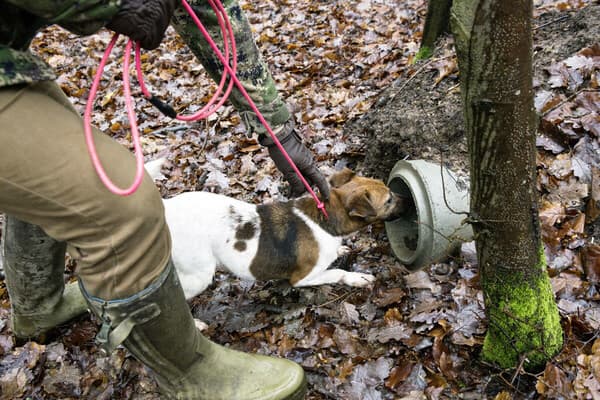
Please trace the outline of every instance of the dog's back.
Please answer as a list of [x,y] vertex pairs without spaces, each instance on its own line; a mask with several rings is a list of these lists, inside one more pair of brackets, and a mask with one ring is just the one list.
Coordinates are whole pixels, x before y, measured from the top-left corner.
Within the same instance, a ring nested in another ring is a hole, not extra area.
[[187,298],[191,291],[200,293],[211,283],[216,267],[222,265],[238,276],[245,279],[254,279],[248,268],[257,249],[260,232],[259,218],[255,206],[226,196],[205,192],[188,192],[164,201],[166,219],[172,236],[172,256]]

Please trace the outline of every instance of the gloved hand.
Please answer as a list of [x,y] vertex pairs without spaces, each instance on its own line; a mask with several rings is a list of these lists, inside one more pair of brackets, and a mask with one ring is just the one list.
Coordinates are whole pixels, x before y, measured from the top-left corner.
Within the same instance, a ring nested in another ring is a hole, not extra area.
[[163,39],[164,33],[168,26],[172,15],[177,4],[177,0],[122,0],[121,8],[113,18],[106,26],[113,31],[126,35],[135,41],[139,41],[141,46],[146,49],[153,49],[157,47]]
[[[288,132],[277,136],[283,147],[294,162],[307,181],[312,185],[316,185],[319,189],[322,198],[326,201],[329,197],[330,189],[327,181],[315,165],[313,157],[311,153],[303,144],[300,137],[293,128]],[[264,136],[259,139],[261,144],[268,147],[269,154],[276,166],[282,173],[291,186],[291,197],[297,197],[304,193],[306,189],[302,182],[279,149],[269,136]]]

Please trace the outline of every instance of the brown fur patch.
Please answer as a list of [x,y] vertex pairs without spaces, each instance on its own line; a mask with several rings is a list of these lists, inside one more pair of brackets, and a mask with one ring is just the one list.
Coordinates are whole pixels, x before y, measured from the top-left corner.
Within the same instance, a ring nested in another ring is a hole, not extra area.
[[[260,216],[261,228],[257,253],[250,266],[250,270],[254,277],[261,280],[276,279],[289,279],[299,274],[305,276],[314,266],[318,258],[318,245],[309,227],[297,216],[293,213],[292,208],[293,202],[287,203],[277,203],[258,206],[257,211]],[[296,272],[299,268],[303,272]]]
[[355,173],[351,170],[347,168],[345,168],[340,171],[332,175],[329,179],[329,181],[332,187],[336,188],[341,186],[345,184],[351,180],[355,175]]
[[234,244],[234,249],[240,252],[242,252],[246,250],[247,246],[245,241],[236,241]]
[[310,238],[313,240],[303,240],[298,243],[298,255],[297,264],[289,279],[290,284],[293,285],[308,275],[314,268],[318,260],[318,244],[314,238]]
[[254,224],[251,222],[247,222],[242,225],[238,225],[236,230],[236,234],[235,235],[236,239],[245,240],[247,240],[253,238],[256,232],[256,228]]

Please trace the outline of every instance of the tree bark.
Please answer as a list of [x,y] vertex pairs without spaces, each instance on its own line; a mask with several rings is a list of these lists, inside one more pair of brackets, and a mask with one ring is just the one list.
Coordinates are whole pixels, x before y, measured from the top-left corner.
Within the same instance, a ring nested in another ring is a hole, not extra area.
[[452,4],[452,0],[429,0],[427,12],[419,54],[417,59],[427,58],[431,55],[437,40],[442,34],[448,32],[449,24],[450,11]]
[[521,363],[533,369],[544,365],[562,347],[562,333],[558,311],[547,273],[540,233],[538,214],[535,167],[535,144],[536,118],[533,105],[532,70],[532,0],[454,0],[451,22],[458,55],[465,122],[470,158],[471,184],[471,211],[476,239],[482,286],[489,325],[483,348],[483,358],[504,368],[517,367]]

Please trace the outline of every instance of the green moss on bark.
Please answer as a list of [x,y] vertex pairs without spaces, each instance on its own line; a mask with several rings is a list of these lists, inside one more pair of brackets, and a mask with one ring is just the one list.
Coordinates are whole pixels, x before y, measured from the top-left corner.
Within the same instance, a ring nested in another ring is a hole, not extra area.
[[482,355],[485,360],[496,364],[502,368],[512,368],[518,366],[521,360],[525,359],[524,366],[528,369],[533,370],[544,366],[547,361],[561,349],[563,342],[563,337],[560,318],[553,294],[549,278],[545,270],[546,266],[545,259],[542,252],[540,256],[540,263],[534,267],[537,271],[527,278],[514,274],[512,282],[504,282],[487,283],[488,300],[486,306],[489,318],[489,328],[484,342]]
[[431,57],[433,53],[433,51],[430,47],[424,46],[422,46],[416,54],[415,57],[415,62],[421,60],[427,59]]

